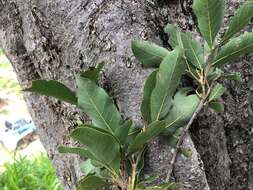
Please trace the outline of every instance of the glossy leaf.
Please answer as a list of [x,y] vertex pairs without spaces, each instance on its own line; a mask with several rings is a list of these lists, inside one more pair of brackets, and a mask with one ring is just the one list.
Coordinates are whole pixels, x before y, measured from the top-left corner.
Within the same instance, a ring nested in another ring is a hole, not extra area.
[[222,40],[222,42],[226,42],[225,43],[234,35],[238,32],[240,32],[249,22],[253,17],[253,0],[246,0],[246,2],[240,7],[236,13],[232,18],[231,23],[230,21],[229,27],[224,36]]
[[169,34],[169,44],[174,48],[176,48],[178,46],[185,50],[184,53],[187,60],[185,61],[188,61],[196,67],[198,68],[202,68],[204,63],[203,49],[199,43],[192,39],[191,34],[187,32],[185,33],[180,31],[176,26],[169,24],[165,27],[165,32]]
[[85,177],[79,181],[77,186],[77,190],[96,190],[100,189],[109,185],[105,180],[97,176],[93,175],[89,175]]
[[224,86],[223,88],[223,85],[218,83],[218,84],[215,85],[211,92],[209,96],[209,101],[215,100],[221,97],[226,90]]
[[32,81],[32,86],[29,88],[23,90],[25,91],[34,92],[43,95],[50,96],[55,98],[72,104],[77,105],[77,98],[75,92],[74,92],[63,84],[57,81],[52,80],[46,81],[48,80],[34,80],[36,81]]
[[165,121],[167,126],[166,131],[169,132],[175,128],[182,127],[188,122],[198,106],[200,101],[199,97],[195,94],[189,95],[187,95],[188,91],[187,89],[180,89],[182,90],[178,91],[174,97],[173,104],[173,106],[167,117],[166,116]]
[[143,118],[148,124],[151,123],[151,104],[151,95],[156,84],[156,78],[158,70],[154,70],[149,76],[145,83],[144,90],[143,101],[142,99],[141,110],[142,116]]
[[138,134],[130,146],[129,145],[128,152],[130,153],[134,152],[140,148],[146,143],[152,139],[158,136],[165,128],[165,123],[161,121],[156,121],[152,123],[148,126],[146,130]]
[[103,89],[98,86],[97,86],[95,82],[88,79],[82,77],[78,77],[77,80],[78,89],[77,90],[78,101],[78,105],[83,111],[87,113],[92,120],[93,125],[107,130],[113,134],[116,129],[123,123],[123,121],[120,114],[115,105],[114,105],[112,100]]
[[224,111],[224,105],[220,102],[214,101],[209,103],[209,107],[213,109],[215,111],[219,113],[225,112]]
[[103,61],[102,63],[99,63],[95,68],[91,68],[88,70],[81,72],[80,75],[82,77],[87,78],[97,83],[98,82],[100,73],[104,66],[104,65]]
[[182,52],[180,48],[176,48],[176,49],[169,53],[164,59],[160,66],[159,70],[157,74],[157,80],[156,85],[151,95],[151,119],[152,121],[156,121],[164,118],[168,113],[171,107],[172,103],[172,97],[174,93],[180,82],[181,77],[185,70],[186,66],[184,62],[182,60],[181,54]]
[[227,44],[222,47],[215,60],[212,65],[218,67],[229,62],[231,62],[235,60],[240,56],[244,54],[251,53],[253,53],[253,32],[250,33],[246,32],[244,34],[238,37],[231,39]]
[[81,127],[83,128],[77,128],[71,133],[71,137],[75,140],[76,140],[85,145],[87,148],[96,158],[98,160],[105,164],[107,164],[117,172],[118,172],[119,168],[119,160],[120,146],[117,140],[110,135],[97,130],[93,128],[85,127]]
[[158,65],[162,62],[163,58],[170,52],[168,50],[153,43],[145,41],[137,40],[133,40],[132,43],[132,49],[133,53],[138,60],[144,65],[148,65],[146,66],[153,65]]
[[213,47],[216,36],[218,33],[223,22],[224,15],[225,1],[223,0],[194,0],[193,3],[193,10],[198,20],[198,27],[203,37],[204,37],[208,44],[211,49]]

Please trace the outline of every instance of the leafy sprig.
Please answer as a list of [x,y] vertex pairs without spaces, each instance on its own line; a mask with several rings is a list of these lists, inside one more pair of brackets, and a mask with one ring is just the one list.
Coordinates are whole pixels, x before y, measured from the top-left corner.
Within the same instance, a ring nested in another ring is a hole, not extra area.
[[[59,82],[42,80],[33,81],[32,86],[25,90],[53,97],[77,106],[89,116],[92,121],[91,125],[81,124],[71,132],[70,137],[79,142],[80,147],[59,147],[59,152],[77,154],[85,161],[81,165],[84,176],[78,183],[78,190],[100,189],[109,186],[113,186],[121,190],[139,190],[150,189],[155,190],[176,188],[177,184],[168,182],[172,172],[179,150],[187,156],[190,156],[189,152],[182,149],[181,144],[193,121],[204,106],[208,106],[218,112],[224,111],[224,106],[220,100],[220,98],[226,90],[219,81],[225,79],[239,81],[240,77],[236,74],[224,74],[220,67],[235,60],[244,53],[253,53],[253,32],[245,33],[239,37],[234,37],[250,20],[253,16],[253,0],[246,1],[239,9],[230,22],[228,29],[223,36],[218,36],[220,28],[223,23],[224,9],[225,4],[224,0],[194,0],[193,11],[197,17],[199,30],[205,41],[204,45],[195,41],[188,32],[183,32],[175,26],[169,24],[165,27],[165,31],[169,36],[169,43],[174,50],[170,51],[151,42],[136,40],[132,41],[132,51],[136,58],[144,65],[158,67],[150,74],[145,83],[141,111],[145,125],[140,129],[136,127],[132,121],[125,121],[105,90],[98,85],[99,76],[104,64],[98,64],[96,68],[81,72],[76,78],[77,88],[73,91]],[[139,176],[144,166],[144,157],[148,142],[161,134],[167,136],[169,145],[175,147],[175,152],[171,161],[172,166],[167,175],[167,182],[158,186],[151,185],[159,176],[153,175],[146,179],[140,180]],[[196,88],[180,86],[182,75],[187,75],[193,78],[197,84]]]

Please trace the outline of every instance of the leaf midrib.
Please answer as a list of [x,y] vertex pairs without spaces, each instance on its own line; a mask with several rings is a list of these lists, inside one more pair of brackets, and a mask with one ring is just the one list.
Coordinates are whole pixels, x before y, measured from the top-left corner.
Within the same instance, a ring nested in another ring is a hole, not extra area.
[[[244,24],[245,23],[238,24],[239,18],[241,17],[240,13],[241,14],[241,12],[238,12],[238,15],[235,14],[234,17],[237,16],[239,17],[237,18],[238,19],[237,20],[231,20],[230,24],[234,22],[233,21],[237,23],[233,25],[235,29],[233,30],[239,31],[240,27],[241,29],[242,27]],[[229,30],[225,33],[223,41],[226,41],[234,35],[234,33],[231,29],[230,27]],[[246,1],[244,5],[241,6],[244,6],[249,9],[247,9],[248,12],[250,8],[246,6],[252,6],[251,9],[253,6],[253,2],[251,1]],[[243,10],[239,10],[237,11],[242,11]],[[236,18],[233,18],[235,19],[236,19]]]
[[195,50],[192,45],[193,41],[192,43],[189,42],[189,38],[187,41],[189,46],[190,46],[192,52],[193,52],[195,59],[196,59],[200,69],[201,68],[202,68],[199,58],[196,53]]
[[211,95],[209,99],[212,100],[214,100],[219,91],[224,87],[220,86],[219,85],[219,89],[218,87],[216,91],[212,96]]
[[[161,104],[158,114],[156,118],[156,121],[159,121],[159,118],[161,114],[162,110],[162,109],[164,105],[165,100],[168,95],[166,93],[163,98],[162,104]],[[169,81],[169,84],[171,82],[172,78],[173,77],[175,72],[174,73],[177,63],[178,63],[178,59],[177,57],[176,62],[174,65],[172,72],[173,73],[170,77],[168,81]]]
[[213,42],[212,38],[213,40],[212,35],[212,30],[211,23],[211,19],[209,11],[209,0],[207,0],[207,7],[208,11],[207,12],[208,16],[208,20],[209,34],[209,38],[211,39],[209,39],[211,43],[212,45],[213,43]]
[[232,53],[222,57],[213,63],[211,64],[214,65],[219,62],[227,58],[228,57],[240,52],[243,51],[243,50],[248,48],[252,46],[253,48],[253,44],[249,44],[251,45],[246,46],[243,48],[239,50],[235,51]]
[[113,132],[110,126],[107,122],[103,116],[100,112],[98,108],[93,100],[91,95],[87,92],[88,96],[90,100],[90,101],[94,107],[96,111],[100,117],[104,122],[109,131],[113,134]]

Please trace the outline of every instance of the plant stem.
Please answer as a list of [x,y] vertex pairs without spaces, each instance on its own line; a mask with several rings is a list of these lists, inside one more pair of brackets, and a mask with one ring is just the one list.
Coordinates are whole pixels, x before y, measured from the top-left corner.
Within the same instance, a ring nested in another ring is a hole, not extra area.
[[182,143],[184,139],[184,138],[192,124],[195,119],[204,106],[209,95],[212,89],[212,85],[213,87],[212,83],[211,85],[207,92],[201,100],[197,108],[193,114],[190,120],[186,126],[184,127],[181,135],[176,145],[175,150],[173,154],[173,156],[171,160],[170,165],[171,166],[168,171],[166,179],[166,182],[168,182],[173,171],[174,167],[177,157],[179,151]]

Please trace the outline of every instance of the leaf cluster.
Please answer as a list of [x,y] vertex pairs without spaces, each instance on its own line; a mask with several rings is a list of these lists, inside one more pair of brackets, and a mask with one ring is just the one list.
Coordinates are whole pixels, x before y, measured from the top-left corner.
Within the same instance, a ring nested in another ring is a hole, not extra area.
[[[103,187],[112,186],[122,190],[163,189],[175,188],[175,184],[167,183],[156,186],[151,185],[158,176],[151,176],[146,179],[140,180],[140,174],[144,165],[144,156],[147,143],[159,135],[166,135],[170,146],[175,146],[180,138],[183,128],[192,117],[200,104],[206,105],[218,112],[222,112],[224,107],[220,99],[226,89],[218,81],[226,79],[239,81],[240,77],[236,74],[226,74],[220,69],[224,64],[232,62],[245,53],[253,53],[253,32],[247,32],[237,37],[233,37],[244,28],[253,16],[253,0],[248,0],[242,5],[231,20],[228,29],[223,36],[218,35],[223,21],[225,4],[224,0],[194,0],[193,9],[198,21],[198,28],[205,42],[202,44],[192,38],[190,33],[182,31],[169,23],[165,28],[165,32],[169,35],[169,43],[173,50],[169,50],[147,41],[136,40],[132,41],[132,50],[134,55],[143,65],[155,67],[154,71],[150,74],[145,83],[142,103],[140,108],[145,125],[140,130],[132,121],[123,119],[119,111],[105,90],[98,85],[99,76],[104,64],[98,64],[96,68],[82,72],[76,78],[77,88],[73,91],[60,82],[41,80],[33,81],[32,86],[25,90],[54,97],[60,100],[76,105],[89,116],[92,122],[91,124],[81,124],[71,132],[70,137],[79,142],[80,147],[59,147],[59,152],[79,154],[85,161],[80,165],[85,176],[79,181],[78,189],[99,189]],[[181,84],[182,75],[189,75],[197,84],[193,87],[186,87]],[[184,154],[190,156],[189,151],[181,150]]]

